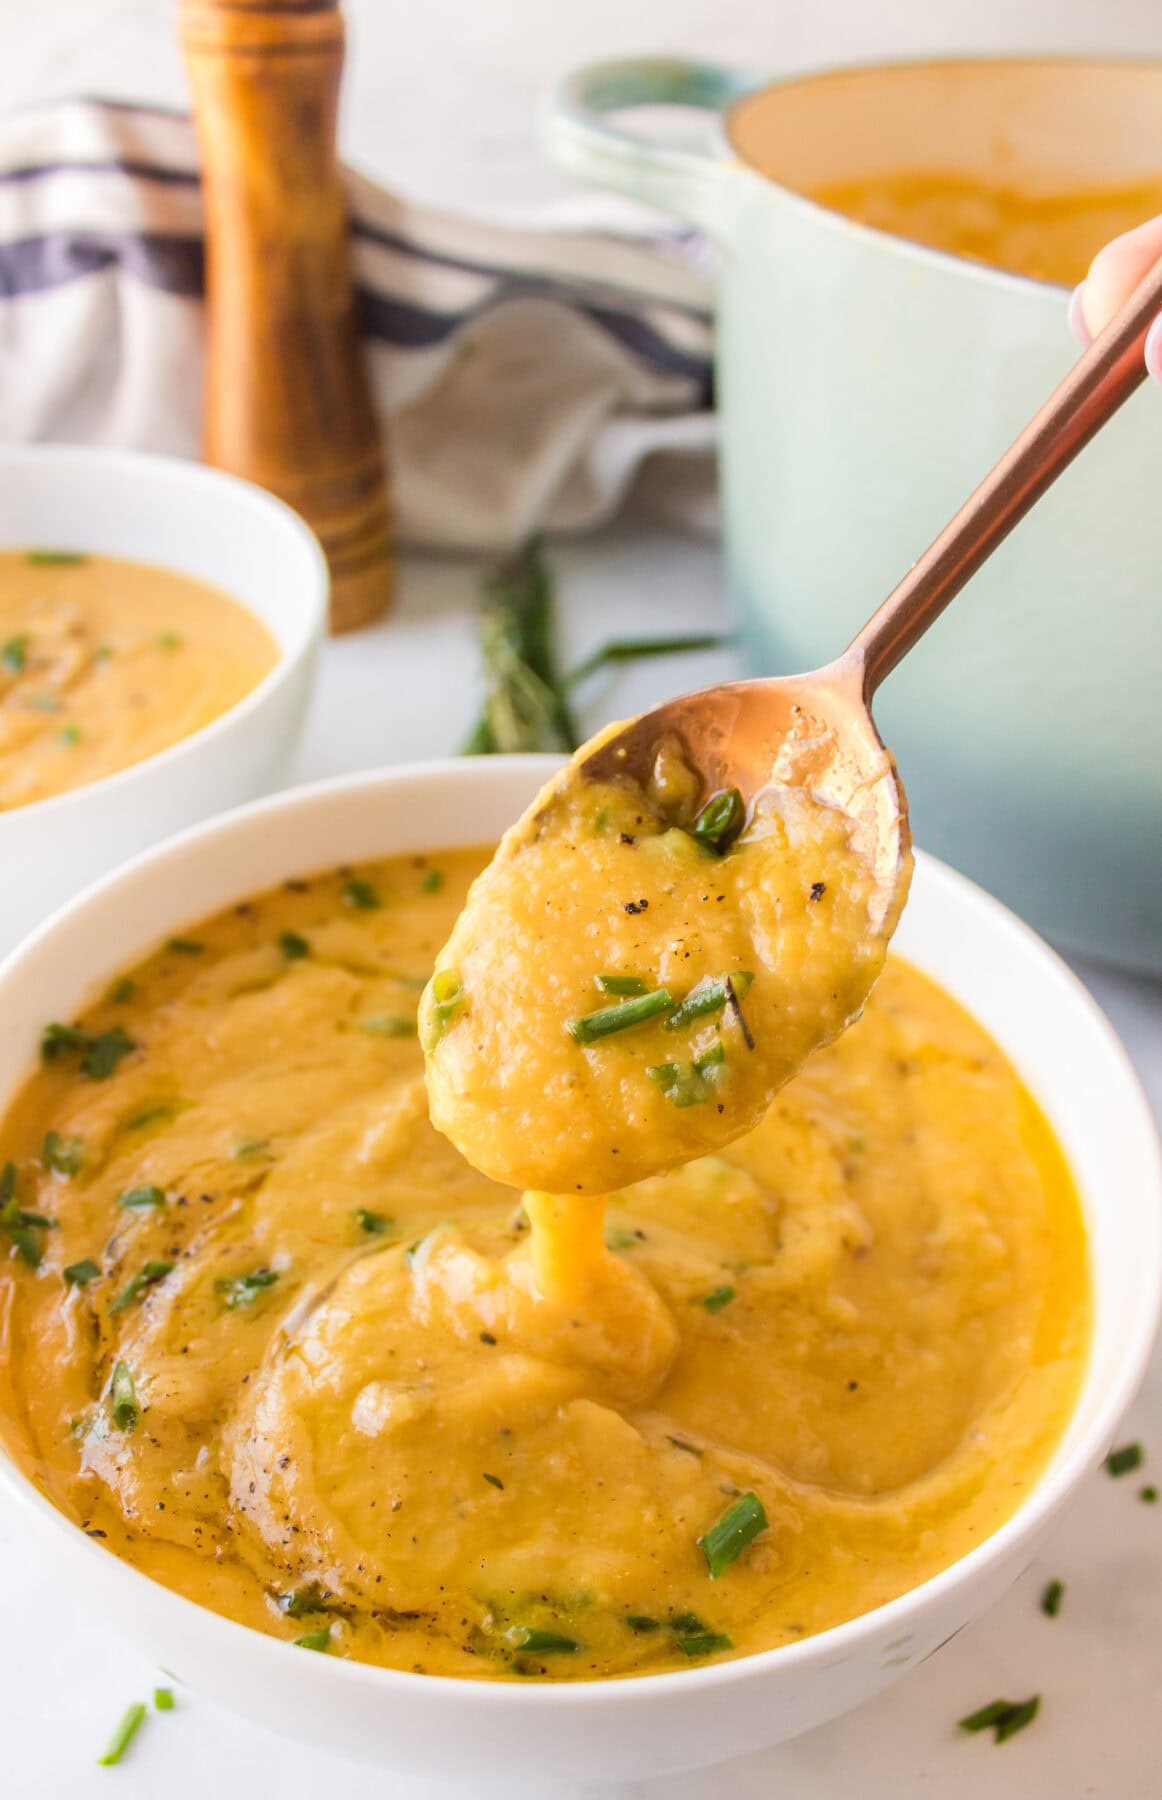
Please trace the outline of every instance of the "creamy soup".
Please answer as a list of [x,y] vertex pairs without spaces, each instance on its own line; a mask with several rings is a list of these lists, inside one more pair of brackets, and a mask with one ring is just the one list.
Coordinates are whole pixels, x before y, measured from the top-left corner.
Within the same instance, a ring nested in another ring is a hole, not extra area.
[[12,809],[74,789],[139,762],[207,725],[253,689],[275,664],[278,649],[266,628],[247,610],[219,590],[173,571],[108,557],[33,550],[0,552],[0,810]]
[[579,767],[591,744],[544,791],[504,839],[492,864],[473,887],[420,1008],[433,1120],[478,1169],[515,1186],[601,1194],[721,1147],[758,1122],[778,1090],[813,1048],[834,1039],[861,1008],[879,972],[907,885],[907,868],[889,917],[872,926],[873,881],[851,843],[845,815],[812,800],[803,789],[774,786],[758,799],[747,822],[736,792],[715,798],[683,828],[665,821],[691,812],[681,779],[694,780],[674,752],[665,763],[661,794],[585,779]]
[[975,1547],[1019,1506],[1053,1451],[1075,1400],[1086,1351],[1090,1299],[1079,1201],[1047,1124],[995,1043],[935,985],[893,958],[857,1023],[788,1082],[756,1128],[723,1151],[606,1196],[519,1194],[474,1171],[430,1123],[416,1026],[418,997],[485,855],[407,858],[291,883],[188,929],[120,979],[76,1021],[46,1022],[42,1059],[0,1130],[0,1422],[9,1451],[55,1505],[107,1548],[188,1597],[305,1649],[443,1675],[564,1679],[657,1672],[791,1643],[897,1596]]
[[1092,259],[1106,243],[1162,211],[1162,178],[1123,188],[1040,195],[992,180],[946,173],[903,172],[812,189],[810,198],[859,222],[903,238],[1032,278],[1073,286],[1084,278]]

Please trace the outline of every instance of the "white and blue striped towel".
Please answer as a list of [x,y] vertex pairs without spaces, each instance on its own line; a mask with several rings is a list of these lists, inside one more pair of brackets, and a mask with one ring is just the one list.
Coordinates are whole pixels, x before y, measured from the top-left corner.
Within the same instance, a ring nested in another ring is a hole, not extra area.
[[[579,531],[610,517],[644,467],[654,494],[669,491],[685,524],[714,529],[711,282],[698,244],[614,203],[580,203],[536,227],[456,217],[408,203],[353,172],[348,175],[355,277],[370,379],[389,444],[399,536],[404,542],[447,548],[496,550],[535,530]],[[70,100],[0,119],[0,440],[84,441],[197,455],[201,395],[203,232],[196,140],[188,117],[99,100]]]

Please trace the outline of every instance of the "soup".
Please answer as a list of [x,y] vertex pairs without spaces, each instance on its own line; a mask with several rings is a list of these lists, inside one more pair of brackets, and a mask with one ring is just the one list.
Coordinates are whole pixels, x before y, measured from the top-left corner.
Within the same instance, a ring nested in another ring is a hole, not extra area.
[[721,1152],[604,1196],[521,1195],[474,1171],[429,1123],[416,1003],[485,854],[459,852],[334,871],[257,896],[173,938],[112,985],[76,1022],[46,1022],[42,1060],[0,1128],[0,1422],[10,1452],[52,1502],[111,1552],[217,1612],[311,1650],[445,1676],[560,1679],[654,1673],[792,1643],[901,1594],[976,1546],[1018,1507],[1054,1449],[1075,1401],[1085,1358],[1091,1305],[1078,1196],[1045,1120],[996,1045],[945,993],[892,957],[858,1022],[786,1084],[757,1128]]
[[1039,195],[989,178],[943,173],[901,172],[811,189],[809,197],[859,223],[946,252],[976,260],[1002,270],[1071,287],[1083,280],[1094,256],[1108,241],[1162,212],[1162,179],[1122,188]]
[[13,809],[75,789],[126,768],[191,735],[234,706],[262,680],[278,659],[274,639],[254,615],[218,589],[173,571],[109,557],[46,551],[0,551],[0,811]]

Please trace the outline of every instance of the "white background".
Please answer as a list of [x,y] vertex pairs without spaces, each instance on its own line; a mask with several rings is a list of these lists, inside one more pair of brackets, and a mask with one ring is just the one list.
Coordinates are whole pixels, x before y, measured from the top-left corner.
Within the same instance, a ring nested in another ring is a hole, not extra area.
[[[620,1790],[621,1800],[978,1800],[1157,1800],[1162,1793],[1162,1511],[1136,1502],[1137,1481],[1091,1480],[1052,1548],[1000,1608],[878,1702],[779,1751],[705,1774]],[[536,152],[532,108],[545,82],[577,59],[660,49],[703,54],[775,72],[835,61],[945,50],[1102,48],[1162,52],[1161,0],[675,0],[347,0],[351,37],[343,125],[344,152],[402,191],[455,208],[548,201],[563,189]],[[62,1800],[115,1792],[132,1800],[187,1800],[218,1792],[285,1799],[453,1800],[453,1791],[399,1781],[272,1738],[187,1694],[174,1715],[152,1718],[127,1764],[109,1772],[93,1761],[127,1701],[146,1697],[158,1677],[58,1580],[49,1561],[0,1520],[0,1694],[4,1789],[23,1800]],[[301,778],[455,749],[473,707],[472,575],[464,566],[428,561],[409,565],[395,616],[373,631],[330,647],[297,775]],[[78,91],[184,104],[172,0],[0,0],[0,109]],[[718,561],[712,548],[646,536],[628,528],[557,555],[570,652],[579,654],[612,634],[659,629],[658,595],[668,630],[708,629],[725,621]],[[1162,997],[1157,986],[1084,969],[1136,1058],[1157,1110],[1162,1111]],[[638,670],[594,697],[594,721],[721,672],[724,658]],[[957,1737],[955,1719],[998,1694],[1017,1698],[1042,1691],[1043,1718],[1005,1747]],[[1159,1360],[1125,1432],[1151,1445],[1162,1486],[1162,1364]],[[1056,1622],[1041,1617],[1036,1596],[1050,1574],[1067,1581],[1065,1607]],[[473,1787],[474,1800],[512,1799],[501,1770]]]

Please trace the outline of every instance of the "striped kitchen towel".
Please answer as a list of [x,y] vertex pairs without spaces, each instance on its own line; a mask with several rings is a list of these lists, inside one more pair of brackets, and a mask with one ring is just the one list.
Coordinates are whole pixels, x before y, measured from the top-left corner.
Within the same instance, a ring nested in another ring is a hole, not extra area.
[[[534,225],[456,217],[404,201],[359,174],[349,173],[354,269],[370,377],[392,459],[398,530],[404,543],[489,551],[517,542],[533,530],[579,531],[611,517],[637,477],[693,529],[714,529],[711,272],[699,241],[616,202],[579,201]],[[0,120],[0,440],[80,441],[197,455],[201,395],[203,246],[197,147],[190,119],[177,113],[86,98],[27,109]]]

